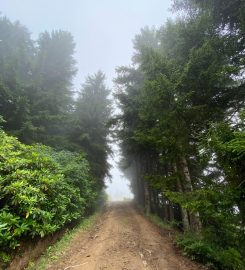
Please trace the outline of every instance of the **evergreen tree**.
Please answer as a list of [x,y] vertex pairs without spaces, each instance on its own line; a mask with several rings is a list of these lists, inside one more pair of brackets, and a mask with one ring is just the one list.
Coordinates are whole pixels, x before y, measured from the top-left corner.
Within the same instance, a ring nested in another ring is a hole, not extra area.
[[[238,1],[240,13],[235,16],[225,16],[226,20],[214,18],[219,7],[222,16],[224,5],[213,9],[212,1],[208,1],[208,5],[200,4],[201,1],[176,1],[178,6],[186,16],[168,22],[158,30],[142,30],[141,35],[136,35],[135,47],[136,51],[134,59],[135,69],[120,68],[116,80],[118,87],[116,95],[120,103],[121,113],[118,117],[118,136],[122,141],[121,145],[123,154],[122,167],[131,180],[132,189],[138,202],[145,208],[146,213],[153,212],[157,213],[167,221],[177,221],[185,231],[192,231],[192,239],[183,238],[179,243],[192,255],[205,262],[209,262],[219,269],[239,269],[243,264],[240,247],[244,251],[243,238],[244,208],[243,161],[244,127],[235,123],[243,120],[237,115],[244,107],[244,52],[242,30],[242,4]],[[133,75],[138,73],[142,76],[140,85]],[[201,252],[194,243],[201,241]],[[232,256],[236,261],[232,266],[229,261]],[[227,7],[227,12],[233,12]]]
[[16,134],[29,119],[29,109],[30,103],[27,96],[28,89],[32,83],[33,61],[35,53],[35,49],[28,30],[18,22],[14,23],[10,22],[6,17],[1,17],[0,20],[0,114],[7,120],[4,125],[4,128],[9,132]]
[[108,176],[108,171],[109,165],[107,159],[110,152],[108,144],[108,139],[109,129],[108,125],[111,109],[111,103],[109,99],[109,94],[110,92],[105,85],[105,75],[100,71],[91,76],[88,76],[85,82],[82,86],[78,99],[75,105],[74,117],[75,119],[75,127],[71,135],[71,139],[78,149],[82,149],[84,150],[91,165],[92,172],[97,180],[99,190],[104,186],[104,180],[105,176]]
[[40,35],[38,42],[38,49],[35,63],[34,78],[34,88],[30,96],[31,102],[31,107],[32,123],[37,131],[33,139],[34,141],[38,141],[49,145],[56,146],[67,144],[66,140],[70,123],[71,113],[73,109],[73,102],[72,79],[76,72],[75,61],[73,57],[75,45],[72,37],[70,33],[63,31],[54,31],[51,33],[45,32]]

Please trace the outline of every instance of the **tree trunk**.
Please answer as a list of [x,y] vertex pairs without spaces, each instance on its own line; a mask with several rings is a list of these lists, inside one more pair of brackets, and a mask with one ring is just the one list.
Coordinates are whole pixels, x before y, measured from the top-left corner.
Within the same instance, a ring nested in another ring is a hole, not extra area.
[[166,200],[164,200],[164,221],[168,222],[169,220],[169,215],[168,206],[166,202]]
[[145,212],[147,216],[148,215],[150,214],[150,197],[148,183],[144,182],[145,199],[145,206],[144,204],[145,208]]
[[[185,189],[187,192],[191,192],[193,191],[193,187],[192,183],[189,169],[187,161],[185,157],[182,157],[181,161],[181,165],[185,179]],[[198,212],[196,213],[189,213],[190,228],[194,231],[200,231],[201,227],[200,217]]]
[[154,214],[157,214],[158,213],[157,209],[158,211],[157,198],[157,191],[153,189],[151,190],[151,194],[152,202],[151,200],[152,204],[151,209]]
[[137,199],[137,203],[142,207],[144,207],[145,201],[145,197],[144,192],[145,194],[144,187],[144,182],[142,180],[142,166],[141,161],[139,156],[135,158],[136,176],[136,187]]
[[[190,230],[190,225],[189,221],[188,212],[187,210],[180,206],[182,220],[183,226],[184,231],[186,231]],[[181,184],[179,177],[177,180],[177,188],[178,192],[184,193],[184,191]],[[176,164],[173,164],[174,172],[178,173],[177,172],[177,168]]]
[[156,211],[158,212],[156,212],[159,217],[160,214],[160,207],[159,194],[160,193],[156,192]]
[[[190,225],[188,211],[181,206],[180,207],[181,212],[183,227],[184,231],[186,231],[190,230]],[[183,193],[183,191],[179,178],[177,181],[177,188],[179,192]]]
[[169,222],[174,221],[174,211],[172,202],[169,201],[169,221],[171,221]]

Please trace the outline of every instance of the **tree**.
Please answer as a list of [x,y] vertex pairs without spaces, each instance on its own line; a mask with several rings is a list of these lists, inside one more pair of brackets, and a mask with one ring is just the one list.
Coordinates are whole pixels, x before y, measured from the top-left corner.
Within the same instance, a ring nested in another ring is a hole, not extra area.
[[72,87],[72,79],[76,72],[75,63],[73,56],[75,45],[72,37],[70,33],[63,31],[54,31],[51,33],[45,32],[41,34],[37,42],[37,47],[31,39],[28,30],[18,22],[14,23],[10,22],[7,18],[3,17],[0,20],[0,79],[0,112],[6,121],[4,125],[5,130],[12,134],[17,135],[21,141],[27,143],[40,142],[57,147],[66,145],[66,148],[70,148],[67,139],[67,130],[65,126],[69,127],[74,103]]
[[83,149],[86,154],[91,166],[92,172],[96,179],[98,184],[98,188],[101,189],[104,185],[104,180],[105,176],[108,176],[108,171],[109,165],[107,159],[110,150],[108,144],[108,140],[109,128],[108,123],[111,111],[111,103],[109,99],[109,94],[110,92],[105,85],[105,76],[100,70],[97,73],[88,77],[82,87],[75,105],[74,117],[75,121],[75,127],[71,135],[71,140],[78,149]]
[[38,49],[35,63],[34,78],[34,88],[31,92],[30,95],[32,122],[37,131],[34,136],[33,140],[57,147],[61,145],[67,144],[66,139],[68,131],[69,121],[73,108],[73,100],[72,79],[76,72],[75,61],[73,57],[75,45],[72,37],[70,33],[63,31],[54,31],[51,33],[45,32],[40,35],[38,42]]
[[[175,220],[180,223],[183,230],[192,232],[192,238],[179,241],[191,255],[204,262],[208,262],[218,269],[239,269],[243,264],[240,247],[245,248],[242,244],[244,200],[243,171],[243,154],[244,128],[239,124],[239,128],[234,126],[239,119],[238,114],[244,107],[244,68],[241,29],[239,24],[217,22],[208,8],[205,9],[195,1],[181,1],[183,18],[168,22],[158,30],[154,29],[151,33],[141,32],[142,36],[138,35],[135,42],[136,58],[134,69],[120,68],[116,81],[118,85],[117,94],[121,110],[118,116],[118,136],[121,141],[123,158],[122,167],[131,180],[133,191],[137,200],[145,209],[146,213],[155,211],[167,221]],[[141,83],[138,83],[135,74],[141,74]],[[236,262],[231,265],[231,258]]]
[[30,37],[30,34],[27,29],[18,22],[12,23],[5,17],[1,17],[0,20],[0,114],[7,120],[4,127],[7,131],[16,134],[28,120],[29,116],[29,101],[27,97],[27,90],[32,83],[33,61],[35,50],[33,42]]

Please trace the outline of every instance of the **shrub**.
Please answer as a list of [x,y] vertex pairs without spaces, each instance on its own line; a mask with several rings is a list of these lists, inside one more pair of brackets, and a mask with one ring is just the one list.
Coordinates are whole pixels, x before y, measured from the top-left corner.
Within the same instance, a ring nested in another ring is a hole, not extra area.
[[50,148],[40,145],[28,146],[21,143],[14,137],[7,136],[4,132],[0,131],[0,188],[1,192],[0,197],[0,246],[3,251],[16,248],[20,243],[21,237],[33,237],[37,236],[42,237],[55,231],[62,227],[67,223],[84,215],[85,209],[91,205],[92,201],[96,196],[96,192],[94,192],[94,183],[90,176],[88,163],[82,155],[65,152],[55,152]]
[[178,237],[176,241],[177,245],[183,249],[185,254],[189,256],[193,259],[205,264],[211,269],[224,270],[241,270],[245,268],[245,263],[242,257],[240,252],[236,249],[231,247],[223,248],[214,244],[213,242],[208,242],[202,235],[187,233]]
[[[84,201],[84,205],[86,209],[90,209],[94,207],[98,193],[95,179],[91,176],[88,162],[82,153],[75,153],[67,151],[61,151],[59,152],[51,151],[50,155],[58,162],[61,167],[62,172],[67,182],[72,185],[78,188],[80,193],[81,199],[82,197]],[[46,147],[43,149],[47,149]]]

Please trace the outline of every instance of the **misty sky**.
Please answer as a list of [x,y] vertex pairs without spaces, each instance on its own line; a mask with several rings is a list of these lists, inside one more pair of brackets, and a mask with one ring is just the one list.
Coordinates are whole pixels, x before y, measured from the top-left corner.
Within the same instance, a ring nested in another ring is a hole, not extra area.
[[[13,21],[18,20],[29,29],[32,34],[32,38],[36,39],[39,33],[46,30],[49,31],[56,29],[66,30],[72,33],[76,46],[76,52],[75,57],[77,61],[78,72],[74,82],[74,88],[78,90],[85,77],[90,73],[94,73],[100,69],[106,74],[108,85],[113,88],[112,79],[115,75],[115,67],[122,65],[129,65],[130,63],[133,51],[132,40],[142,27],[147,26],[161,26],[171,14],[169,10],[171,6],[171,0],[0,0],[0,12]],[[130,193],[125,179],[121,177],[122,174],[115,166],[116,161],[110,160],[114,167],[111,171],[112,176],[112,182],[108,188],[108,193],[112,199],[121,199],[130,195]],[[114,159],[118,158],[115,152]]]

